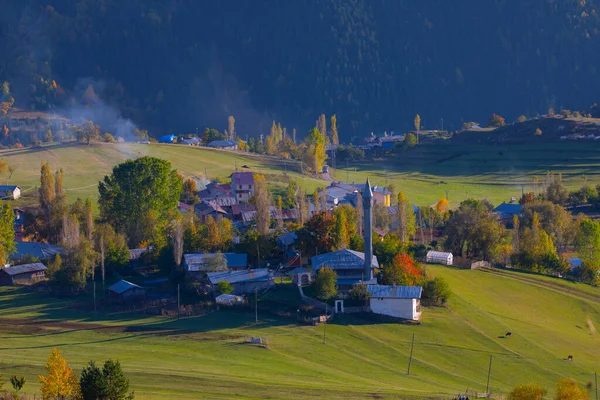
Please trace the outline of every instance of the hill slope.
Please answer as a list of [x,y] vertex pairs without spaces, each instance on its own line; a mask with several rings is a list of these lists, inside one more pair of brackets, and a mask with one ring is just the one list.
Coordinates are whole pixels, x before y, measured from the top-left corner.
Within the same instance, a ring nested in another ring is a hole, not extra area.
[[[428,396],[453,395],[467,388],[479,392],[485,390],[490,355],[494,357],[490,386],[493,394],[505,394],[517,383],[537,381],[552,391],[557,379],[570,376],[584,384],[592,380],[600,353],[600,337],[594,328],[600,326],[600,290],[595,288],[534,276],[505,272],[498,276],[485,272],[430,266],[432,273],[447,278],[454,292],[448,309],[425,309],[422,325],[373,324],[350,317],[337,318],[327,326],[327,343],[323,344],[323,327],[297,326],[289,321],[259,314],[260,325],[254,326],[254,313],[242,314],[224,311],[201,317],[174,319],[145,317],[127,313],[99,314],[95,317],[90,311],[68,309],[68,300],[48,300],[44,294],[27,292],[23,289],[0,289],[0,331],[3,343],[0,349],[0,368],[9,373],[24,374],[28,380],[28,394],[37,386],[35,376],[42,372],[44,361],[51,347],[59,347],[78,370],[90,359],[119,358],[131,380],[139,399],[160,398],[289,398],[304,399],[322,397],[334,399],[395,398],[401,393]],[[245,336],[268,337],[268,349],[240,344]],[[415,337],[414,357],[410,377],[406,371],[413,333]],[[512,338],[501,338],[508,331],[512,332]],[[572,362],[565,360],[568,355],[575,356]]]
[[199,126],[225,127],[228,114],[237,117],[239,133],[267,133],[272,119],[280,120],[290,129],[296,127],[304,134],[320,112],[337,113],[341,136],[345,139],[367,132],[410,128],[415,114],[420,113],[426,128],[445,126],[457,130],[465,119],[484,121],[495,111],[511,120],[522,114],[545,113],[549,106],[583,110],[597,100],[595,86],[590,84],[598,79],[598,48],[600,20],[599,0],[531,0],[515,3],[507,0],[451,2],[392,0],[238,1],[233,5],[217,2],[179,1],[175,2],[68,0],[12,0],[4,2],[0,20],[0,81],[11,81],[17,104],[27,109],[70,108],[73,103],[88,102],[93,96],[82,96],[90,83],[101,99],[156,135],[169,131],[192,131]]

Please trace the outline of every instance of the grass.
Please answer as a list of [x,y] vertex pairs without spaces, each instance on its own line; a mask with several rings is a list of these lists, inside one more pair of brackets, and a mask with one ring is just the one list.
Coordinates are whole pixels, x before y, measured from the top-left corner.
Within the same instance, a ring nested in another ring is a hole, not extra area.
[[[24,374],[28,381],[26,391],[30,394],[37,390],[36,376],[42,373],[45,360],[52,347],[59,347],[75,369],[80,370],[88,360],[120,359],[139,399],[180,398],[283,398],[306,399],[318,397],[332,399],[395,398],[399,396],[453,396],[466,389],[485,391],[489,361],[493,355],[491,389],[494,394],[505,394],[517,383],[535,381],[547,387],[551,394],[556,381],[563,377],[573,377],[583,384],[591,381],[600,355],[600,338],[593,327],[600,326],[600,290],[582,285],[508,271],[499,274],[432,266],[429,271],[448,280],[454,293],[448,308],[425,309],[421,326],[368,322],[346,315],[327,325],[327,343],[323,344],[323,326],[298,326],[291,321],[259,314],[259,325],[254,325],[254,312],[219,311],[202,317],[173,319],[126,313],[94,314],[73,306],[74,299],[48,299],[44,293],[35,293],[16,288],[0,288],[0,375]],[[242,344],[245,336],[268,337],[268,348]],[[410,377],[406,371],[413,333],[416,338]],[[294,296],[286,291],[271,296],[270,301],[279,296],[290,302]],[[508,331],[512,332],[512,338],[501,338]],[[575,356],[572,362],[565,360],[569,354]]]
[[268,174],[278,174],[280,179],[269,178],[269,182],[275,190],[287,185],[285,174],[291,178],[299,180],[304,187],[312,192],[317,186],[326,186],[326,182],[299,174],[300,164],[296,162],[210,149],[178,145],[138,144],[133,143],[113,144],[94,144],[90,146],[72,143],[68,144],[57,144],[35,149],[14,149],[0,151],[0,159],[16,167],[16,171],[10,179],[5,178],[3,183],[18,184],[26,195],[34,193],[39,184],[40,164],[43,160],[50,162],[52,170],[62,168],[65,172],[64,182],[70,200],[89,197],[97,198],[97,184],[105,175],[110,173],[114,166],[127,159],[134,159],[141,156],[154,156],[168,160],[184,176],[206,179],[227,178],[236,168],[240,170],[245,164],[252,171]]
[[539,177],[538,191],[541,191],[547,172],[562,173],[565,184],[570,189],[580,188],[584,183],[584,176],[589,185],[600,184],[600,143],[587,141],[577,141],[559,142],[555,141],[532,144],[490,145],[463,145],[443,144],[418,147],[386,160],[368,160],[350,165],[340,164],[333,174],[337,180],[363,182],[368,176],[375,185],[395,184],[397,191],[404,191],[408,198],[417,205],[429,205],[444,197],[447,191],[452,207],[467,198],[488,199],[495,204],[509,201],[511,197],[519,198],[522,191],[534,191],[533,178]]

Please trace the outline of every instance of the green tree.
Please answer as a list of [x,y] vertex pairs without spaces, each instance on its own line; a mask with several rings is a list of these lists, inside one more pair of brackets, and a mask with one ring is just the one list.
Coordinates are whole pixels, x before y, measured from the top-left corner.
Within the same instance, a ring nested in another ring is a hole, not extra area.
[[104,399],[108,390],[106,381],[101,369],[96,366],[94,361],[90,361],[87,367],[82,370],[79,382],[81,394],[83,400],[95,400]]
[[254,194],[255,204],[257,212],[256,223],[258,232],[265,237],[269,232],[271,213],[270,209],[271,205],[271,197],[267,187],[266,178],[264,175],[258,174],[254,174],[255,191]]
[[387,206],[386,208],[384,205],[379,204],[375,204],[374,207],[373,212],[374,226],[381,229],[388,230],[393,221],[393,217],[390,213]]
[[398,236],[392,233],[388,233],[383,240],[379,241],[375,241],[373,245],[373,253],[377,258],[380,266],[386,266],[392,263],[392,261],[395,255],[406,251],[406,244],[402,243]]
[[5,265],[8,261],[10,255],[16,252],[16,246],[14,226],[15,215],[10,202],[4,202],[0,210],[0,261],[1,265]]
[[20,399],[20,397],[19,393],[22,389],[24,386],[26,382],[25,378],[23,376],[19,377],[15,375],[13,375],[10,379],[11,384],[13,388],[13,396],[11,396],[15,399]]
[[339,250],[348,248],[350,240],[347,228],[347,222],[345,213],[342,212],[335,215],[335,225],[333,234],[335,239],[335,248]]
[[411,238],[417,230],[415,216],[412,206],[405,196],[403,192],[399,192],[398,195],[397,214],[398,224],[398,229],[400,240],[404,243],[409,242]]
[[49,231],[52,224],[52,215],[53,203],[56,196],[55,189],[55,179],[50,169],[50,165],[46,162],[42,162],[41,167],[41,173],[39,195],[39,201],[42,218],[47,231]]
[[337,288],[336,284],[337,280],[337,273],[333,269],[328,267],[325,267],[318,271],[317,276],[315,282],[316,294],[319,299],[326,301],[336,296],[337,294]]
[[412,133],[409,133],[405,135],[404,146],[406,148],[408,148],[416,146],[418,144],[418,140],[416,135]]
[[367,285],[362,283],[354,284],[348,293],[349,296],[352,301],[357,304],[365,305],[368,300],[371,296],[367,289]]
[[452,292],[449,285],[445,279],[441,277],[437,277],[427,281],[423,288],[423,297],[424,303],[432,305],[440,306],[446,304],[448,299],[452,296]]
[[588,218],[584,218],[579,223],[579,230],[575,239],[575,249],[578,255],[587,269],[598,271],[600,268],[600,222],[592,220]]
[[135,246],[145,240],[152,239],[149,231],[144,232],[140,230],[141,221],[151,215],[155,215],[155,220],[160,226],[169,220],[169,214],[175,211],[182,191],[182,180],[177,171],[171,169],[171,164],[167,161],[151,157],[142,157],[135,160],[129,160],[113,168],[112,174],[105,177],[103,181],[99,183],[99,202],[101,218],[112,225],[118,232],[126,234],[131,245]]
[[556,177],[554,174],[549,174],[547,178],[550,181],[547,186],[545,193],[545,199],[556,204],[562,205],[566,205],[568,201],[569,197],[569,193],[562,180],[562,174],[559,173]]
[[514,387],[512,391],[508,394],[508,400],[543,400],[547,392],[543,387],[535,383],[531,383],[527,384],[520,384]]
[[532,227],[532,217],[534,213],[537,213],[540,225],[550,236],[555,244],[559,252],[564,252],[568,246],[572,243],[576,234],[577,226],[573,221],[572,215],[560,205],[547,201],[534,201],[524,204],[521,210],[522,215],[520,219],[520,225],[523,227]]
[[538,272],[544,272],[548,270],[553,270],[560,269],[560,261],[557,254],[556,248],[551,238],[546,231],[541,228],[538,214],[534,212],[532,218],[531,228],[525,227],[520,234],[519,252],[516,256],[515,263],[519,265],[520,267]]
[[90,142],[98,139],[100,135],[100,129],[98,125],[96,125],[91,121],[86,121],[82,124],[75,130],[77,140],[85,142],[89,145],[92,143]]
[[129,381],[125,376],[123,372],[119,361],[107,360],[104,364],[102,372],[107,385],[106,399],[111,400],[128,400],[134,398],[134,393],[129,391]]
[[233,292],[234,288],[228,281],[224,281],[222,280],[218,282],[217,283],[217,292],[221,294],[230,294]]

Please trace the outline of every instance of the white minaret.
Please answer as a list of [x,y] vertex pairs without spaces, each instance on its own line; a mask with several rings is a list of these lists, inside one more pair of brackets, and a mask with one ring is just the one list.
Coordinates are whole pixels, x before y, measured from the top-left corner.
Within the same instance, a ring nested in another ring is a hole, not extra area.
[[372,219],[372,203],[373,195],[368,177],[362,194],[363,208],[364,221],[363,225],[364,247],[365,264],[364,265],[364,281],[369,281],[373,279],[372,260],[373,256],[372,237],[373,226]]

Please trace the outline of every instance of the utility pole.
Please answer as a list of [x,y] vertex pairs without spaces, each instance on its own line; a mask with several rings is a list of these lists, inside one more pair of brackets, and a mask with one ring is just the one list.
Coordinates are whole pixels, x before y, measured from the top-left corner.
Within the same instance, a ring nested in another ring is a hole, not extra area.
[[487,384],[486,389],[486,393],[489,397],[489,388],[490,380],[492,365],[493,356],[491,354],[490,356],[490,361],[488,373]]
[[410,354],[408,366],[407,375],[410,375],[410,370],[412,361],[414,345],[415,336],[414,332],[412,336],[412,341]]
[[595,396],[596,400],[598,400],[599,399],[598,394],[598,383],[597,372],[594,373],[595,377],[595,385],[596,389]]
[[257,290],[255,287],[255,323],[258,324],[258,320],[257,307]]

